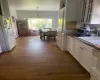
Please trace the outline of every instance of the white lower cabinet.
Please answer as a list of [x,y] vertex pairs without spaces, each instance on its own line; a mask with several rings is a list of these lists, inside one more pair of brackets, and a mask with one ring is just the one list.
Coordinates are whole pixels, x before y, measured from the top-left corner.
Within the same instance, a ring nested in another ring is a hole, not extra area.
[[84,49],[83,47],[82,52],[81,64],[89,73],[90,71],[90,70],[92,67],[92,63],[93,57],[92,53],[91,53],[88,51],[84,50]]
[[67,41],[66,48],[73,56],[74,52],[74,38],[69,36],[66,37],[67,40],[65,41]]
[[[91,68],[97,65],[95,64],[96,62],[96,60],[93,54],[94,50],[94,48],[86,44],[79,40],[77,40],[77,39],[72,37],[72,38],[69,36],[67,36],[67,48],[66,48],[77,61],[89,72],[90,72]],[[94,62],[94,60],[95,60],[95,61]]]
[[0,53],[2,53],[2,50],[0,45]]
[[73,56],[77,59],[76,60],[80,62],[81,60],[82,54],[81,56],[82,51],[80,47],[80,42],[76,40],[75,41],[75,51]]

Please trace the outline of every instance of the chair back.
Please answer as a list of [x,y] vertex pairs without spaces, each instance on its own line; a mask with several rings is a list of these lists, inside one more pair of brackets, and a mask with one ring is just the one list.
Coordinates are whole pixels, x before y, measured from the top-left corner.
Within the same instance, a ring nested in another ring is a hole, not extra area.
[[39,31],[40,37],[43,33],[41,29],[40,28]]
[[48,31],[48,36],[56,36],[57,35],[57,31]]

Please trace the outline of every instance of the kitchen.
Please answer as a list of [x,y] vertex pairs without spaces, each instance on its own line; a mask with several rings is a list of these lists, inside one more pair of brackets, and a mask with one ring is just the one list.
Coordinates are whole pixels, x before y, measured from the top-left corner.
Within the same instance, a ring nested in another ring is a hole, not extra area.
[[[89,73],[91,77],[91,79],[89,80],[100,80],[100,54],[100,11],[99,13],[100,5],[100,1],[98,0],[61,0],[60,5],[59,15],[57,32],[58,32],[57,38],[57,42],[53,44],[49,42],[44,42],[39,39],[31,37],[27,38],[19,38],[17,45],[19,47],[16,47],[14,51],[8,53],[0,56],[0,79],[7,80],[15,80],[13,79],[20,80],[18,79],[31,80],[42,80],[40,79],[47,80],[62,80],[62,79],[66,80],[70,75],[70,79],[72,80],[76,77],[77,79],[84,78],[82,77],[87,77],[87,73]],[[0,26],[0,43],[1,47],[0,48],[0,52],[11,51],[16,45],[16,38],[11,27],[10,11],[9,12],[8,6],[6,6],[5,0],[2,0],[1,4],[4,11],[1,11],[1,15],[0,20],[2,26]],[[52,18],[54,23],[58,22],[57,21],[57,20],[53,18],[57,15],[55,14]],[[28,12],[22,10],[22,14]],[[69,72],[72,74],[71,75],[67,73]],[[29,11],[30,14],[33,11]],[[74,70],[73,66],[74,64],[75,68]],[[47,13],[52,15],[50,12]],[[74,60],[76,58],[77,62]],[[79,78],[80,74],[82,76]],[[83,80],[87,78],[85,78],[84,79],[80,79]],[[78,66],[81,65],[82,67]],[[71,69],[72,73],[70,72]],[[19,11],[21,10],[16,11],[19,12]],[[56,24],[53,25],[56,26]],[[71,56],[69,54],[70,52]],[[24,19],[24,14],[23,17]],[[60,48],[61,50],[58,49]],[[66,52],[61,52],[64,51]],[[69,62],[71,61],[72,63]],[[83,70],[85,69],[86,71]]]
[[[98,0],[67,0],[61,0],[60,5],[59,17],[58,30],[57,40],[57,44],[62,51],[66,51],[70,52],[70,53],[80,64],[81,65],[89,72],[91,76],[91,80],[100,80],[100,61],[99,63],[100,56],[99,58],[100,54],[99,55],[100,51],[100,11],[99,13],[100,5],[100,1]],[[72,5],[74,6],[71,6]]]

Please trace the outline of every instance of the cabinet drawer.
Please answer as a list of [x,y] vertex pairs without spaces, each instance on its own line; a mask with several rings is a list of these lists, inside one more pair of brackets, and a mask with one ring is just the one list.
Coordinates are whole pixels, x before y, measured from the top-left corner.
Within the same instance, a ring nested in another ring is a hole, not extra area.
[[90,46],[82,42],[80,45],[82,49],[83,49],[91,53],[93,52],[93,47]]
[[81,49],[88,51],[91,53],[93,52],[93,47],[89,46],[89,45],[84,43],[81,41],[76,39],[75,42],[75,43],[79,45]]

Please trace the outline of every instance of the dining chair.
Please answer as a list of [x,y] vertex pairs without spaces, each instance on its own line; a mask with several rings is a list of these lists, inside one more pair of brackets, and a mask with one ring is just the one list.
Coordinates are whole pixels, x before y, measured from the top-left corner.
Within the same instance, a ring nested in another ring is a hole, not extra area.
[[53,40],[56,40],[57,32],[58,31],[48,31],[47,37],[48,39],[53,38],[55,39]]
[[43,39],[44,36],[42,31],[43,30],[39,29],[40,39]]

